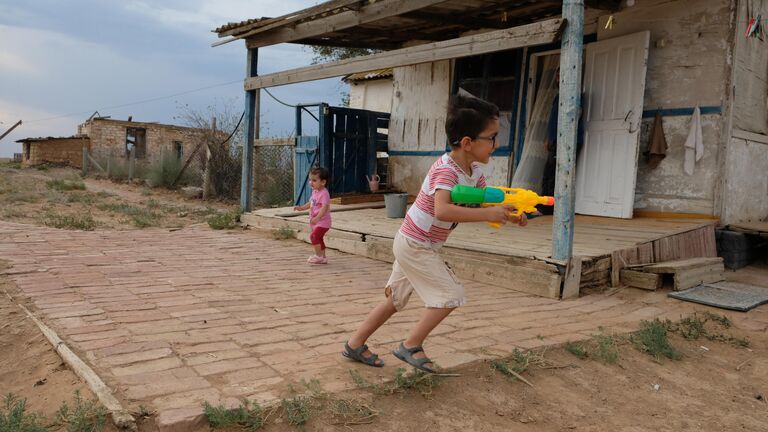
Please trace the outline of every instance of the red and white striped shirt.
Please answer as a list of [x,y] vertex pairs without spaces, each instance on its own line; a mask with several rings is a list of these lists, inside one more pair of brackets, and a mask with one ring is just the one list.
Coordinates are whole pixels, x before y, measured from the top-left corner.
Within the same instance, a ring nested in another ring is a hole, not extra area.
[[441,221],[435,217],[435,192],[439,189],[452,190],[455,185],[460,184],[475,187],[486,187],[486,181],[478,163],[473,163],[471,176],[464,172],[448,154],[444,154],[433,164],[424,180],[420,191],[414,203],[409,209],[399,231],[404,235],[419,242],[438,244],[445,242],[454,226],[452,222]]

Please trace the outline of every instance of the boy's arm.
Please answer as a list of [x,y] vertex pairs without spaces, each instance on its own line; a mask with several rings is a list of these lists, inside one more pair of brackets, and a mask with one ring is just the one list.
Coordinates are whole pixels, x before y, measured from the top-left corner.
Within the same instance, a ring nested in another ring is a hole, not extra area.
[[507,219],[506,213],[512,210],[506,206],[498,206],[482,208],[471,208],[454,205],[451,200],[451,191],[444,189],[437,189],[435,192],[435,217],[440,220],[447,222],[492,222],[505,223]]

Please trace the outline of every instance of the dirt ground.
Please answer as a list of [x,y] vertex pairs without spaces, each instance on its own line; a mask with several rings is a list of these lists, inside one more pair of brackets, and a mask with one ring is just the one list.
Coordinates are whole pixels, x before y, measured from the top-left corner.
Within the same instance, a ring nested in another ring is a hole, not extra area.
[[[477,363],[451,371],[461,376],[419,381],[417,388],[399,388],[380,395],[367,388],[338,394],[327,400],[322,393],[311,400],[317,407],[305,409],[309,419],[303,429],[310,431],[360,430],[481,431],[768,431],[768,332],[768,304],[745,314],[711,310],[730,319],[732,326],[710,328],[725,341],[704,339],[687,340],[675,333],[669,340],[682,354],[681,360],[657,359],[634,348],[625,336],[612,337],[618,348],[618,358],[613,364],[591,354],[583,360],[559,345],[536,353],[522,374],[532,387],[499,371],[499,363],[487,362]],[[127,214],[96,208],[96,203],[115,205],[127,204],[149,210],[169,208],[155,226],[172,227],[205,221],[204,217],[193,216],[196,208],[205,207],[169,192],[145,191],[136,187],[86,179],[86,191],[61,192],[65,196],[75,193],[99,197],[89,205],[83,201],[62,201],[45,183],[52,179],[74,178],[75,172],[65,169],[42,171],[0,168],[0,218],[20,223],[45,223],[38,215],[48,210],[66,214],[78,214],[90,208],[98,229],[138,229]],[[0,393],[11,393],[27,399],[29,409],[50,415],[65,401],[71,403],[75,389],[81,391],[84,397],[92,397],[86,386],[63,363],[37,328],[4,293],[15,291],[0,265]],[[270,417],[264,431],[300,430],[283,414]],[[352,401],[364,414],[340,416],[339,399]],[[745,270],[749,279],[760,280],[767,270],[764,265]],[[139,423],[141,432],[155,430],[152,420]],[[231,206],[217,205],[214,211],[227,211]]]
[[8,164],[0,165],[0,219],[13,222],[76,229],[138,229],[150,227],[176,228],[204,222],[214,214],[236,210],[237,204],[183,198],[179,192],[122,183],[116,183],[106,179],[81,178],[79,172],[71,168],[17,169]]

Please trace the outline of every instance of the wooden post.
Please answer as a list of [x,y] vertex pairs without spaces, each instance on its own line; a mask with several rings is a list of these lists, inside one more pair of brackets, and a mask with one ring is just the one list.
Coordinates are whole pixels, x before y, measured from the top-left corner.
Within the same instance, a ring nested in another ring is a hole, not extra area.
[[203,191],[203,199],[206,200],[210,198],[211,194],[212,181],[211,176],[211,167],[210,169],[212,155],[210,148],[210,141],[216,141],[216,119],[214,116],[212,119],[212,132],[211,137],[208,144],[206,142],[206,151],[204,172]]
[[132,183],[133,179],[135,164],[135,144],[131,149],[129,154],[128,167],[128,183]]
[[87,145],[83,145],[82,152],[83,159],[82,164],[82,175],[86,177],[88,170],[88,150]]
[[107,159],[107,170],[106,168],[107,179],[110,179],[111,177],[111,155],[109,155]]
[[562,18],[567,22],[562,36],[560,66],[557,153],[557,163],[555,193],[556,202],[554,212],[552,258],[565,263],[572,257],[574,223],[576,146],[581,103],[581,90],[584,13],[584,0],[563,0]]
[[[241,194],[240,198],[241,208],[242,212],[248,212],[252,210],[253,178],[253,166],[254,142],[259,136],[260,96],[260,90],[250,90],[246,91],[245,104],[245,114],[246,122],[245,141],[243,145],[242,163]],[[257,76],[258,54],[258,49],[248,49],[246,71],[246,79]]]

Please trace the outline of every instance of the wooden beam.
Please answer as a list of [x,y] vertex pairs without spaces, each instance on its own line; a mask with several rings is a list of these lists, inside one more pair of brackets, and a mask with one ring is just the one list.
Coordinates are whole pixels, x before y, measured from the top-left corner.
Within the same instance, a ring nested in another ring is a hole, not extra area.
[[326,17],[296,24],[295,26],[274,28],[270,31],[256,34],[255,30],[236,36],[238,38],[247,38],[247,47],[253,48],[266,46],[319,36],[341,30],[380,20],[445,2],[447,0],[381,0],[366,6],[358,11],[351,10]]
[[507,29],[500,30],[407,48],[364,56],[323,64],[301,68],[245,79],[245,90],[250,90],[335,77],[372,70],[412,65],[494,52],[527,46],[550,43],[558,37],[562,22],[559,18]]
[[576,140],[581,103],[582,62],[584,17],[584,7],[583,0],[563,0],[562,16],[567,22],[561,45],[558,124],[556,183],[553,228],[552,258],[558,260],[568,260],[572,256],[575,213],[575,186]]
[[502,19],[497,20],[459,16],[429,12],[419,10],[400,15],[405,18],[411,18],[433,24],[444,25],[448,24],[458,26],[465,30],[467,26],[478,28],[489,28],[498,29],[507,28],[513,26],[515,22],[502,22]]
[[352,40],[336,38],[329,39],[305,39],[291,43],[303,45],[328,46],[330,47],[353,48],[367,49],[390,50],[398,49],[402,47],[402,43],[398,43],[388,40],[384,41],[356,40]]

